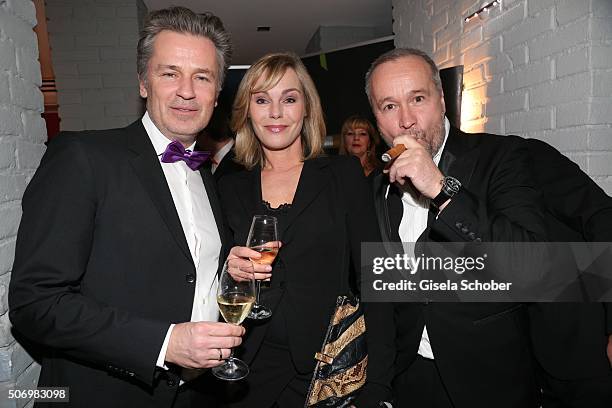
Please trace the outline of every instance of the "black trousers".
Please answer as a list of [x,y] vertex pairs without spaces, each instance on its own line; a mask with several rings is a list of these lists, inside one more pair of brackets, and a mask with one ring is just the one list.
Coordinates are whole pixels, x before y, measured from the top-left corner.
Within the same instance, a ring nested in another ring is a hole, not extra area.
[[213,376],[210,370],[206,370],[203,374],[196,379],[188,382],[180,386],[176,395],[172,408],[190,408],[197,407],[216,408],[221,406],[225,396],[223,391],[225,386],[224,381],[220,380]]
[[297,373],[294,367],[289,350],[285,347],[264,341],[250,367],[250,374],[246,379],[233,384],[228,384],[228,391],[230,404],[228,406],[232,408],[290,408],[303,407],[310,382],[313,373],[302,374]]
[[393,382],[394,407],[443,408],[453,408],[454,406],[442,381],[438,370],[434,360],[427,359],[417,355],[416,360],[404,371],[396,376]]
[[539,369],[539,377],[542,390],[542,408],[608,408],[612,407],[612,370],[607,376],[575,380],[560,380],[553,377],[542,369]]

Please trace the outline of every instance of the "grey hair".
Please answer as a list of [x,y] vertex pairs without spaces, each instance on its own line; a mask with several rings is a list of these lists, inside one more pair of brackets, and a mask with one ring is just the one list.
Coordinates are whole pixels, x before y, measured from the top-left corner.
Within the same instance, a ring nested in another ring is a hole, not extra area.
[[365,92],[372,106],[371,93],[371,77],[376,68],[384,63],[396,61],[402,58],[413,56],[420,57],[429,65],[431,72],[433,81],[438,91],[442,94],[442,85],[438,68],[436,64],[427,53],[418,49],[410,48],[396,48],[385,53],[379,56],[371,65],[365,76]]
[[217,56],[218,76],[218,91],[221,90],[225,75],[231,61],[232,47],[230,35],[225,29],[221,20],[213,14],[208,12],[197,14],[188,8],[177,6],[154,11],[149,14],[140,33],[137,49],[137,72],[140,78],[146,82],[147,66],[153,52],[155,37],[164,30],[204,37],[208,39],[214,44]]

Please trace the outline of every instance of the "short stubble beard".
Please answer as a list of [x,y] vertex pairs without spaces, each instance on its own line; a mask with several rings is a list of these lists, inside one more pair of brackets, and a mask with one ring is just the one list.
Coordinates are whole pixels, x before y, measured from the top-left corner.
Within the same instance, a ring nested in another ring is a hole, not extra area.
[[[426,130],[416,129],[410,129],[397,136],[409,136],[417,140],[423,140],[426,142],[424,146],[431,156],[433,158],[439,150],[443,143],[445,135],[445,115],[443,112],[440,122]],[[390,145],[379,127],[379,132],[390,147],[393,147],[393,142]]]

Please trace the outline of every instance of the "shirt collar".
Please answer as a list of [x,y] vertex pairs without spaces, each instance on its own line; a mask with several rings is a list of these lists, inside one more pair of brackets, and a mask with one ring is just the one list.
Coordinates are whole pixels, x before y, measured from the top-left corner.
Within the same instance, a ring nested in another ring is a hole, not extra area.
[[[146,111],[141,120],[144,127],[152,143],[156,153],[156,155],[161,156],[169,144],[172,140],[163,135],[163,133],[158,129]],[[195,142],[187,148],[193,151],[195,146]]]
[[450,123],[447,117],[444,117],[445,136],[442,144],[436,153],[433,157],[433,160],[436,165],[439,165],[439,162],[446,143],[447,141],[450,129]]
[[234,146],[235,142],[233,138],[229,138],[231,139],[220,149],[217,152],[214,156],[214,160],[218,163],[220,162],[231,149]]

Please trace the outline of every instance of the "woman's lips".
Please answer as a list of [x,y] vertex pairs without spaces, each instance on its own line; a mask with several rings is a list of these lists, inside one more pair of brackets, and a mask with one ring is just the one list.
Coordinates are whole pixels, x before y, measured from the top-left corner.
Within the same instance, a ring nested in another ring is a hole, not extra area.
[[283,131],[283,130],[287,128],[287,126],[281,125],[270,125],[264,127],[273,133],[279,133]]

